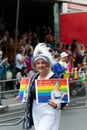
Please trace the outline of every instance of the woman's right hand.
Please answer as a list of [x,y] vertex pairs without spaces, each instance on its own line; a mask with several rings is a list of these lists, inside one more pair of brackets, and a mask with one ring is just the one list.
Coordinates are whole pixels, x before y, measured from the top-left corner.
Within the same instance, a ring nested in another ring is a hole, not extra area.
[[57,107],[57,105],[54,101],[50,100],[49,99],[48,104],[54,108],[55,110]]

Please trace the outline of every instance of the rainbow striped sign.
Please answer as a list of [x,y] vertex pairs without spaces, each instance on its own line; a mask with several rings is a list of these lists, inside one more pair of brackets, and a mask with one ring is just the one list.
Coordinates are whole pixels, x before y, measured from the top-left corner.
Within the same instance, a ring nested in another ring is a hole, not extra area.
[[22,78],[20,84],[19,96],[19,100],[22,102],[26,102],[27,100],[28,89],[30,81],[30,79],[28,78]]
[[49,101],[50,99],[51,101],[51,93],[54,89],[55,91],[55,82],[58,81],[60,82],[60,89],[59,87],[60,93],[62,93],[64,95],[61,99],[61,102],[67,102],[65,103],[70,102],[69,88],[68,84],[69,86],[68,79],[49,79],[47,80],[36,80],[36,99],[37,103],[45,103]]

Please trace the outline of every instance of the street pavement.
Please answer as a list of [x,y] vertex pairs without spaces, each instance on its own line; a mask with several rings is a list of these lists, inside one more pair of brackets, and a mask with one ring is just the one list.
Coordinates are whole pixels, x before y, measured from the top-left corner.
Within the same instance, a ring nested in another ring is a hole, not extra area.
[[[86,107],[84,108],[78,108],[76,109],[72,108],[74,109],[63,110],[62,109],[60,125],[60,130],[87,130],[87,108]],[[22,123],[19,123],[21,124],[10,126],[0,126],[0,130],[22,130]],[[30,129],[33,130],[34,130],[34,128]]]
[[[78,100],[75,101],[76,98],[74,98],[66,108],[61,111],[61,112],[60,129],[58,130],[87,130],[87,102],[85,98],[84,100],[84,97],[78,97]],[[21,120],[23,119],[25,104],[18,102],[20,101],[15,100],[14,96],[13,94],[9,95],[11,94],[5,96],[9,99],[2,101],[3,105],[3,106],[7,106],[7,105],[9,106],[4,109],[0,109],[0,130],[22,130],[22,124]],[[30,130],[34,130],[34,126],[33,128]],[[83,100],[81,99],[83,98]]]

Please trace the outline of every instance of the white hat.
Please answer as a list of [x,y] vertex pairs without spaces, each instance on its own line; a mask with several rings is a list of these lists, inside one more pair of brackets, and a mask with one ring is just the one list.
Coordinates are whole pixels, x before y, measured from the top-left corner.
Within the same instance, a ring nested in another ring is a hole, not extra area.
[[34,70],[35,68],[35,64],[36,60],[41,59],[45,60],[48,64],[49,68],[51,66],[51,62],[49,58],[50,57],[45,56],[42,54],[38,54],[38,55],[32,58],[31,65]]
[[62,52],[60,55],[61,58],[67,57],[69,55],[65,52]]

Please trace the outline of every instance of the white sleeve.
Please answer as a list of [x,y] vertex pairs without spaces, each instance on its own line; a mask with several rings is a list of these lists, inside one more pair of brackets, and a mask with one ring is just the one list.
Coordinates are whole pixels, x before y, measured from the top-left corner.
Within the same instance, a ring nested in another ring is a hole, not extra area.
[[19,71],[16,75],[17,80],[18,79],[21,79],[21,73]]
[[61,107],[61,103],[57,103],[57,108],[55,109],[60,109]]

